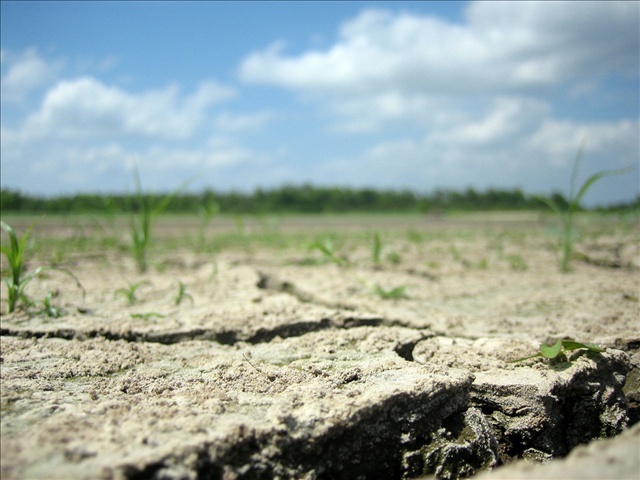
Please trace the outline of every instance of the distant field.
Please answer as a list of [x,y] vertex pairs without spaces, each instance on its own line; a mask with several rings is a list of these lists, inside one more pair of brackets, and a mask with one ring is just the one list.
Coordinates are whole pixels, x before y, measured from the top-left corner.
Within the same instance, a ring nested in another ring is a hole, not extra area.
[[[206,227],[206,231],[211,233],[234,232],[244,228],[245,233],[271,232],[314,232],[331,231],[394,230],[398,231],[415,229],[429,231],[472,228],[480,226],[519,228],[545,225],[554,221],[550,214],[537,211],[493,211],[489,212],[461,212],[442,214],[403,213],[399,214],[365,214],[361,213],[325,214],[216,215]],[[112,230],[127,231],[131,217],[124,214],[112,216],[98,214],[66,215],[3,214],[1,219],[20,231],[37,222],[34,232],[50,235],[67,235],[72,232],[87,234]],[[155,230],[158,235],[190,235],[203,229],[203,218],[193,214],[163,214],[155,221]],[[596,213],[577,214],[578,221],[583,224],[608,226],[624,224],[631,225],[640,223],[640,215],[636,214]]]

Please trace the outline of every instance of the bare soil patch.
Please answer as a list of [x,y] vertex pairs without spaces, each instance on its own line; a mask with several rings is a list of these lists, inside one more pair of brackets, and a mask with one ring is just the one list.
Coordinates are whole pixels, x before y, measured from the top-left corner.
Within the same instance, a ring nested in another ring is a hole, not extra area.
[[[36,304],[7,315],[5,290],[2,286],[1,347],[2,479],[68,478],[407,478],[431,475],[441,478],[465,478],[522,459],[536,463],[566,456],[575,447],[601,437],[614,437],[638,421],[640,373],[640,228],[636,218],[582,216],[572,273],[559,272],[552,224],[536,213],[446,216],[334,216],[233,219],[220,217],[202,231],[196,217],[163,217],[157,226],[149,271],[140,274],[128,250],[125,219],[45,219],[34,229],[28,267],[55,264],[72,271],[84,288],[84,293],[68,275],[52,270],[32,282],[25,291]],[[563,338],[596,343],[606,349],[602,354],[577,350],[555,360],[510,361],[536,353],[539,343]],[[61,316],[54,318],[40,311],[48,291]],[[133,303],[115,292],[140,282]],[[21,233],[31,219],[3,218]],[[332,257],[309,247],[316,241],[331,245]],[[377,259],[372,247],[374,231],[382,240]]]

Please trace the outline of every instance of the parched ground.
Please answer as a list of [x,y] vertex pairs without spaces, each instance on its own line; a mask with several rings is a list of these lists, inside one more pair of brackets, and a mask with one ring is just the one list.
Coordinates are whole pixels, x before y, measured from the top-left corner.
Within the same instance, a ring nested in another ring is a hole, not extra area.
[[[160,218],[147,272],[139,273],[129,250],[123,219],[45,219],[32,231],[28,268],[51,264],[73,273],[50,269],[29,284],[26,291],[35,304],[7,315],[4,285],[1,306],[1,471],[3,479],[94,478],[185,478],[407,478],[431,475],[440,478],[468,477],[522,459],[534,464],[566,456],[573,448],[597,438],[617,436],[638,420],[640,373],[640,225],[637,217],[579,217],[580,237],[569,273],[559,272],[553,222],[536,214],[480,214],[437,217],[411,216],[343,216],[246,219],[218,218],[204,230],[195,218]],[[559,339],[599,344],[603,353],[578,349],[551,361],[538,358],[515,363],[511,360],[535,354],[540,343]],[[631,453],[632,460],[604,462],[602,472],[621,479],[640,467],[640,460]],[[2,217],[22,233],[29,221]],[[43,301],[48,295],[59,316],[46,315]],[[123,292],[138,284],[131,303]],[[376,232],[381,244],[376,258],[373,239]],[[633,453],[640,433],[629,436]],[[538,478],[524,469],[521,478]]]

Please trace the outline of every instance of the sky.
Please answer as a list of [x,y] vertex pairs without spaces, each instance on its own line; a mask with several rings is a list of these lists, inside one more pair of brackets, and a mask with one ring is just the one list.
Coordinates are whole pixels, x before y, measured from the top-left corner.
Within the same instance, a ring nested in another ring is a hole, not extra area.
[[188,181],[189,190],[248,191],[294,185],[392,189],[429,193],[437,189],[520,189],[531,194],[568,193],[576,152],[582,151],[578,182],[599,171],[634,166],[632,173],[608,177],[595,184],[585,198],[585,206],[632,201],[640,192],[640,2],[187,2],[48,2],[1,1],[1,187],[35,195],[130,192],[134,187],[133,166],[139,170],[145,190],[167,193]]

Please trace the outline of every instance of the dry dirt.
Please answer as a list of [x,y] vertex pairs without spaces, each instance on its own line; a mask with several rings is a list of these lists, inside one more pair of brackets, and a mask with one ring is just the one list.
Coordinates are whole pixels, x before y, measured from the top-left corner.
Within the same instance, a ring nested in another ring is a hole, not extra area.
[[[535,463],[566,456],[576,445],[621,433],[638,420],[640,372],[640,229],[637,219],[584,219],[571,273],[560,273],[550,223],[534,214],[448,217],[307,217],[237,222],[218,218],[200,238],[197,219],[160,219],[149,271],[140,274],[115,223],[46,219],[35,228],[29,268],[54,263],[74,273],[84,290],[66,273],[51,269],[28,285],[26,292],[36,305],[7,315],[4,284],[1,305],[1,455],[3,479],[96,478],[158,479],[269,478],[404,478],[432,475],[442,479],[467,477],[523,458]],[[550,362],[539,358],[513,364],[509,361],[536,353],[540,343],[562,338],[601,345],[604,353],[577,350]],[[600,466],[605,475],[632,479],[639,460],[633,457],[630,466],[614,461]],[[337,262],[308,247],[314,240],[332,238]],[[61,314],[56,319],[40,311],[47,291]],[[116,291],[142,281],[133,304]],[[382,239],[381,262],[372,261],[372,232]],[[23,232],[25,220],[2,218]],[[382,298],[396,287],[404,288],[393,298]],[[176,304],[180,282],[187,294]],[[637,447],[637,433],[626,445]],[[521,478],[537,478],[526,471]]]

